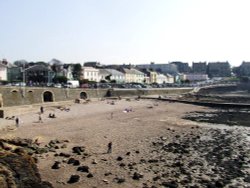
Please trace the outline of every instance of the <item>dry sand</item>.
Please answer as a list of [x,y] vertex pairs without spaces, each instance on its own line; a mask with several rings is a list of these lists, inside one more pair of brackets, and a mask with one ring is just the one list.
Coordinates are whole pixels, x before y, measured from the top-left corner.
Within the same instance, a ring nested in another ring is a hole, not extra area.
[[[69,112],[63,111],[59,109],[51,107],[45,107],[45,113],[42,115],[43,123],[38,123],[38,115],[39,109],[35,112],[24,114],[19,116],[21,121],[20,127],[13,131],[3,130],[0,133],[0,138],[9,138],[16,137],[36,139],[43,146],[53,139],[68,140],[67,147],[58,149],[54,152],[38,155],[38,167],[43,180],[51,182],[54,187],[72,187],[76,188],[89,187],[161,187],[163,181],[170,181],[169,177],[165,177],[161,174],[162,169],[154,170],[154,166],[149,168],[148,163],[144,164],[140,163],[141,158],[147,160],[153,157],[152,142],[160,138],[170,141],[177,140],[179,135],[184,135],[188,132],[194,134],[196,131],[200,133],[218,127],[208,124],[189,121],[181,118],[185,113],[200,110],[209,110],[208,108],[176,103],[161,102],[150,100],[142,100],[138,101],[134,99],[130,101],[124,99],[115,101],[114,105],[110,104],[111,100],[99,101],[93,101],[87,104],[71,104]],[[76,170],[78,166],[74,166],[67,163],[68,158],[53,155],[61,153],[60,152],[70,153],[72,157],[79,160],[82,165],[87,165],[94,177],[87,179],[87,173],[80,172]],[[72,146],[85,146],[87,155],[85,157],[72,153]],[[220,129],[236,130],[249,135],[249,128],[242,128],[228,127],[221,125]],[[67,182],[72,174],[80,175],[80,181],[69,185]],[[107,145],[111,140],[113,143],[113,152],[106,155]],[[133,172],[140,172],[144,176],[139,180],[133,180]],[[55,161],[61,161],[61,168],[56,170],[51,168]],[[162,182],[151,179],[160,173]],[[55,113],[57,118],[53,119],[47,117],[49,113]],[[124,108],[132,108],[132,112],[125,113]],[[14,121],[10,120],[2,120],[11,124],[14,128]],[[157,167],[166,168],[163,164],[156,164]],[[242,181],[240,185],[248,185],[248,183]],[[121,161],[117,161],[118,156],[122,157]],[[124,179],[126,181],[119,183],[120,179]],[[193,128],[199,125],[199,130]],[[134,168],[129,168],[130,163]],[[92,164],[94,160],[98,164]],[[110,116],[113,112],[113,118]],[[129,151],[130,155],[126,155]],[[125,165],[121,165],[122,161]]]

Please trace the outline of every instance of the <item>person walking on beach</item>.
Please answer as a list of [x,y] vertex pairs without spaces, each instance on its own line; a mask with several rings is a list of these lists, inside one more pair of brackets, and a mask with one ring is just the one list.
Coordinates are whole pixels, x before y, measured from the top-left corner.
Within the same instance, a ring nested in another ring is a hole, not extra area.
[[42,114],[44,113],[44,109],[42,105],[40,108],[41,115]]
[[112,142],[109,142],[108,144],[108,148],[107,153],[112,153]]
[[39,116],[39,121],[37,122],[42,123],[43,123],[42,118],[40,113]]
[[19,127],[19,118],[17,116],[15,120],[16,124],[16,127]]

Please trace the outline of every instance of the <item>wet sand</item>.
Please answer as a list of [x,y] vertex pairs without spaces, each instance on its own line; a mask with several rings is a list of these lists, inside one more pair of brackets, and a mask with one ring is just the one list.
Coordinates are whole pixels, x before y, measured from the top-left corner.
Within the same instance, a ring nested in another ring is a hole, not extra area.
[[[124,99],[115,101],[111,105],[111,100],[99,101],[93,101],[87,104],[72,104],[69,112],[51,107],[45,107],[45,112],[42,116],[43,123],[37,123],[39,110],[25,114],[19,116],[21,121],[20,127],[13,131],[5,130],[0,131],[1,138],[12,138],[16,137],[38,139],[41,148],[54,139],[70,141],[66,143],[59,142],[55,148],[47,153],[35,155],[39,159],[37,164],[43,180],[51,182],[54,187],[80,187],[169,187],[173,186],[184,187],[192,186],[201,187],[206,187],[210,185],[225,187],[231,185],[235,187],[249,186],[250,168],[245,163],[250,162],[249,155],[249,141],[246,137],[250,135],[250,129],[246,127],[228,127],[224,125],[213,126],[207,123],[199,123],[182,119],[185,113],[195,111],[209,111],[209,108],[177,103],[160,102],[152,100],[134,100],[128,101]],[[229,163],[209,159],[213,157],[218,158],[224,157],[229,162],[234,161],[243,156],[243,165],[239,165],[231,171],[243,171],[236,174],[225,168]],[[71,153],[74,146],[84,146],[86,150],[81,154]],[[75,183],[67,183],[73,173],[81,178]],[[79,166],[89,166],[89,173],[77,171]],[[111,154],[107,154],[107,144],[112,141],[113,145],[113,150]],[[69,157],[79,161],[79,165],[68,164]],[[217,152],[224,148],[234,150],[230,154]],[[56,161],[60,162],[60,169],[51,168]],[[224,143],[225,139],[229,145],[222,145],[220,149],[214,150],[220,143]],[[57,119],[48,118],[49,113],[55,113]],[[188,164],[192,161],[199,161],[203,164]],[[71,157],[60,156],[60,153],[68,153]],[[124,113],[125,108],[132,109],[132,112]],[[221,181],[225,178],[229,181]],[[13,120],[3,120],[9,122]],[[93,177],[88,174],[92,173]]]

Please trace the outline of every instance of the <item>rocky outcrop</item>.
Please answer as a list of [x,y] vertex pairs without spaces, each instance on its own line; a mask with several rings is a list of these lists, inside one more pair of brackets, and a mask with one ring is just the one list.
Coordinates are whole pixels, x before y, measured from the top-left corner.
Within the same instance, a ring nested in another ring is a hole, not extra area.
[[35,162],[35,158],[32,157],[32,152],[28,152],[32,146],[31,140],[13,139],[15,140],[5,140],[1,139],[0,142],[0,188],[16,188],[20,187],[31,188],[52,188],[52,185],[48,182],[42,181]]

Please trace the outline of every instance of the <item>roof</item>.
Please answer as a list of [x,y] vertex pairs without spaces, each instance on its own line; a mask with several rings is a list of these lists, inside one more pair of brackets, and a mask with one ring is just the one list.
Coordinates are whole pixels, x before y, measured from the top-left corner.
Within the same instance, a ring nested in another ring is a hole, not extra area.
[[139,75],[137,74],[144,75],[144,73],[142,73],[142,72],[135,69],[131,69],[123,68],[124,72],[128,74],[135,74]]
[[34,70],[32,71],[41,70],[52,71],[49,67],[39,64],[40,65],[35,65],[27,68],[23,71],[27,71]]
[[123,76],[125,75],[121,72],[114,69],[106,69],[104,70],[108,71],[110,74],[119,76]]

